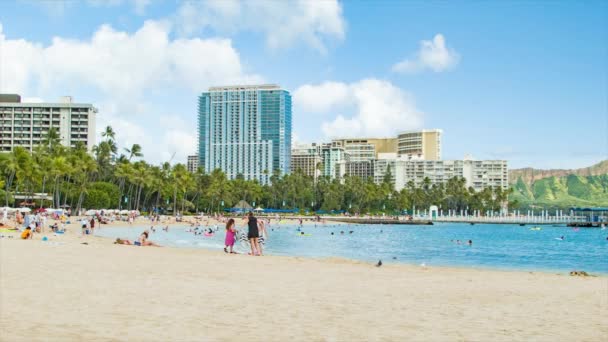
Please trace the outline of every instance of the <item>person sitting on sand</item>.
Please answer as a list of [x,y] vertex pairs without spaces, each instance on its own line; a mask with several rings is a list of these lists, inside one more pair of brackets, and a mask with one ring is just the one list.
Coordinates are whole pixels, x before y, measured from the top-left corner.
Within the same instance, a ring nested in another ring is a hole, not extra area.
[[116,244],[133,245],[133,244],[130,240],[117,238],[115,242],[113,243]]
[[33,234],[32,229],[28,226],[21,234],[21,239],[31,239],[33,238]]
[[139,245],[144,246],[150,246],[161,247],[161,246],[153,242],[148,240],[149,235],[147,231],[144,231],[140,236],[139,241]]

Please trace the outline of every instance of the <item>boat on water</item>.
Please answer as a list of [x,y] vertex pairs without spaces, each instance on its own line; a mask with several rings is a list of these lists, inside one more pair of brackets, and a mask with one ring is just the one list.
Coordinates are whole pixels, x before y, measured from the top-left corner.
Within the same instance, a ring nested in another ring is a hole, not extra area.
[[519,226],[525,226],[525,224],[524,223],[520,223]]
[[536,231],[540,231],[542,228],[537,226],[535,227],[530,228],[530,230]]

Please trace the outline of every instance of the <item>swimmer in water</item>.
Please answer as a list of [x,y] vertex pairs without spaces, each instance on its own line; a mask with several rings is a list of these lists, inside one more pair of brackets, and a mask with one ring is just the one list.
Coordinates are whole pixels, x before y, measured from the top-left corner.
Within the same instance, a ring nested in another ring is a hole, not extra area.
[[340,234],[344,234],[344,231],[341,231]]
[[[334,235],[334,232],[331,232],[331,235]],[[607,237],[607,239],[608,239],[608,238]]]
[[473,244],[472,240],[469,239],[468,241],[468,245],[471,246],[472,246],[472,242]]

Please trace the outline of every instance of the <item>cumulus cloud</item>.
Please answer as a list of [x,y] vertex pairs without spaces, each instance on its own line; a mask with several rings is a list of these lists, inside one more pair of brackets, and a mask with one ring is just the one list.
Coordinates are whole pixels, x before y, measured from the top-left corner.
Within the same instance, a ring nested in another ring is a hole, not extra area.
[[21,91],[31,82],[37,83],[42,89],[67,84],[83,84],[94,87],[105,93],[120,97],[136,97],[148,88],[164,85],[181,84],[193,90],[199,90],[213,82],[243,82],[258,80],[258,76],[244,74],[238,53],[233,47],[230,39],[183,39],[169,40],[170,25],[164,22],[147,21],[139,30],[132,34],[114,30],[110,25],[102,25],[88,41],[73,40],[55,37],[49,47],[23,40],[7,40],[0,30],[0,42],[3,46],[2,52],[3,66],[3,80],[9,83],[2,86],[11,90]]
[[400,73],[414,73],[423,71],[429,69],[435,72],[442,72],[450,69],[456,66],[460,60],[460,55],[453,49],[447,48],[444,36],[441,34],[436,34],[432,41],[424,40],[420,41],[420,47],[414,58],[404,60],[392,66],[392,71]]
[[298,88],[294,93],[294,105],[299,113],[322,113],[334,116],[333,119],[324,121],[321,125],[322,132],[327,138],[357,136],[388,136],[405,129],[420,128],[422,121],[422,112],[417,109],[413,99],[409,94],[387,81],[375,79],[366,79],[349,84],[338,82],[327,82],[316,85],[305,85]]
[[54,97],[58,88],[64,94],[76,94],[84,89],[95,95],[83,102],[93,102],[99,109],[97,129],[101,131],[108,124],[115,128],[120,138],[121,147],[140,143],[152,161],[161,160],[164,147],[160,144],[165,141],[179,141],[171,144],[185,148],[187,143],[191,152],[197,148],[193,140],[192,124],[173,127],[170,131],[163,131],[161,139],[149,139],[144,134],[153,122],[157,125],[161,112],[158,108],[146,107],[141,103],[149,103],[155,96],[169,91],[189,93],[193,103],[191,111],[187,113],[195,121],[195,94],[215,84],[243,84],[264,82],[262,78],[255,74],[246,73],[239,56],[230,39],[171,38],[172,24],[162,21],[146,21],[140,29],[133,33],[118,31],[108,25],[102,25],[89,39],[77,40],[54,37],[50,44],[46,45],[21,39],[10,39],[5,36],[0,24],[0,92],[49,97]]
[[342,7],[338,0],[312,1],[306,0],[272,1],[212,0],[209,1],[189,1],[182,4],[175,15],[174,20],[182,34],[188,35],[201,31],[209,30],[232,33],[244,30],[262,33],[266,38],[266,43],[271,49],[276,49],[288,47],[297,42],[303,42],[324,53],[327,38],[340,40],[344,38],[346,25],[342,12]]

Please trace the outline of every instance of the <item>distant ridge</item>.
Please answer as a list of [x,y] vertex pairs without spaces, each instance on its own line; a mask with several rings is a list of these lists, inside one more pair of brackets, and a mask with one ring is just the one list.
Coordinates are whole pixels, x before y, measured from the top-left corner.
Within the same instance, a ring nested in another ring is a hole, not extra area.
[[520,207],[568,208],[574,206],[608,206],[608,159],[592,166],[585,168],[566,170],[561,169],[541,170],[530,168],[517,169],[509,171],[509,179],[513,192],[510,196],[510,200],[516,200]]
[[517,183],[520,177],[523,181],[523,182],[529,185],[538,180],[551,177],[564,177],[569,175],[586,176],[595,176],[608,174],[608,159],[591,166],[577,169],[551,169],[545,170],[541,169],[527,168],[515,169],[509,170],[509,182],[513,184]]

